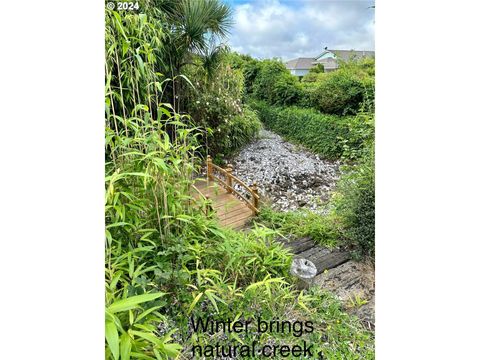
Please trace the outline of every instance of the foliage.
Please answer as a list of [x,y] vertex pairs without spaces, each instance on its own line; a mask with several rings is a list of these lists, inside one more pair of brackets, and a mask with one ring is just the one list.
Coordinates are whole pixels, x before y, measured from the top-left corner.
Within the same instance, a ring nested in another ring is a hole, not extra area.
[[[165,36],[162,25],[160,13],[154,11],[154,16],[139,15],[126,13],[121,15],[116,12],[106,9],[105,36],[106,73],[105,88],[105,108],[108,119],[112,121],[112,127],[118,135],[122,129],[128,132],[128,126],[127,122],[150,115],[156,116],[161,114],[157,107],[162,101],[163,92],[159,91],[163,84],[170,80],[158,73],[156,69],[162,65],[161,54],[163,50],[163,40]],[[150,111],[144,111],[146,106]]]
[[209,145],[210,152],[220,158],[224,158],[229,157],[244,146],[248,144],[256,138],[262,126],[260,121],[257,115],[248,105],[244,105],[241,113],[232,117],[226,118],[224,124],[219,125],[213,132],[209,133],[207,142]]
[[[167,49],[182,32],[167,21],[178,2],[160,1],[165,7],[158,7],[145,14],[121,14],[106,9],[105,159],[105,359],[162,359],[187,357],[192,344],[210,342],[221,334],[191,334],[187,322],[190,315],[205,318],[213,313],[220,318],[261,316],[264,320],[285,319],[312,320],[317,330],[305,339],[330,358],[355,359],[373,359],[373,335],[360,326],[358,321],[342,311],[339,302],[314,289],[307,293],[294,290],[289,273],[291,254],[274,240],[279,233],[259,225],[248,234],[221,228],[215,219],[204,214],[205,202],[192,197],[192,177],[199,169],[198,154],[204,138],[204,132],[199,120],[177,111],[178,105],[165,101],[171,86],[179,79],[202,90],[196,96],[211,99],[217,89],[229,89],[228,81],[234,81],[229,98],[241,91],[241,77],[231,80],[217,63],[211,74],[202,66],[192,73],[193,82],[182,73],[168,78],[158,71],[172,49]],[[222,122],[221,116],[204,118],[206,122],[217,119],[215,126],[234,139],[220,147],[235,147],[258,130],[259,124],[253,111],[237,102],[240,110],[232,116],[232,123]],[[304,339],[282,334],[268,336],[252,333],[245,341],[257,340],[259,344],[274,342],[301,343]],[[179,100],[190,101],[184,88],[177,87]]]
[[348,166],[344,175],[338,185],[338,191],[334,196],[333,201],[337,215],[341,219],[344,236],[347,244],[351,245],[355,248],[358,255],[369,256],[374,257],[375,253],[375,182],[374,159],[374,152],[373,143],[371,143],[360,162],[355,165]]
[[311,72],[311,71],[306,74],[306,75],[302,77],[301,81],[302,83],[302,88],[305,87],[305,84],[314,83],[321,81],[324,77],[329,76],[322,72]]
[[374,85],[375,63],[374,59],[366,58],[361,60],[344,62],[340,60],[340,67],[338,70],[324,74],[310,71],[302,80],[302,86],[305,97],[301,105],[313,107],[325,113],[341,115],[355,114],[360,110],[374,112]]
[[253,94],[255,98],[266,101],[272,105],[289,105],[297,102],[301,93],[300,84],[297,78],[289,73],[284,64],[276,60],[265,60],[260,63],[260,67],[253,83]]
[[370,112],[359,111],[355,117],[348,117],[348,122],[347,122],[349,130],[347,138],[340,137],[338,142],[342,144],[343,150],[342,158],[346,161],[351,161],[362,158],[368,154],[374,143],[374,131],[375,127],[374,120],[374,115]]
[[362,82],[355,77],[350,72],[339,69],[339,70],[328,73],[319,81],[310,98],[311,107],[312,106],[324,113],[341,115],[354,114],[356,113],[364,99],[365,88]]
[[245,94],[252,94],[254,91],[254,84],[255,80],[259,73],[261,68],[261,64],[260,62],[255,60],[251,60],[251,61],[246,62],[243,68],[244,79],[245,85]]
[[309,73],[322,73],[326,72],[324,70],[324,65],[320,63],[318,64],[317,64],[309,70]]
[[322,215],[309,211],[278,212],[268,207],[264,207],[259,215],[258,222],[268,227],[276,230],[285,235],[290,234],[299,237],[311,237],[317,243],[324,246],[332,247],[339,245],[339,241],[342,236],[336,219],[331,216]]
[[190,113],[197,124],[205,128],[209,127],[213,129],[225,122],[225,120],[241,113],[242,109],[241,97],[243,92],[243,78],[240,71],[231,69],[228,65],[221,63],[218,67],[214,77],[212,78],[208,77],[206,72],[195,66],[190,67],[186,69],[185,74],[192,82],[194,87],[185,88],[186,104],[186,110]]
[[188,68],[186,74],[192,79],[194,87],[186,90],[186,108],[191,114],[196,124],[206,130],[204,140],[210,154],[219,157],[224,157],[230,155],[238,149],[245,145],[256,137],[260,128],[261,124],[257,116],[248,106],[244,106],[241,101],[243,90],[243,77],[240,70],[231,68],[225,61],[221,61],[217,69],[214,77],[207,76],[205,72],[195,67]]
[[190,61],[193,54],[202,55],[207,58],[215,54],[222,47],[219,44],[227,35],[232,24],[232,8],[218,0],[155,0],[155,6],[164,14],[169,32],[169,36],[165,38],[165,62],[169,70],[175,75],[179,74],[182,67]]
[[337,159],[342,156],[344,150],[342,144],[337,140],[342,139],[349,139],[349,129],[348,124],[351,118],[322,114],[313,109],[306,109],[292,106],[290,107],[273,107],[263,102],[257,101],[252,101],[251,106],[258,111],[260,119],[266,127],[285,137],[288,141],[292,141],[300,144],[308,148],[314,152],[328,159]]

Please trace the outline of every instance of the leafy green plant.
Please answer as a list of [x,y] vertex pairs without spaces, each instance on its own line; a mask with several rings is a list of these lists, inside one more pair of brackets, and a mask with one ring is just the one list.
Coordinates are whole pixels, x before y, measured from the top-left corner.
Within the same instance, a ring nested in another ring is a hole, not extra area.
[[226,118],[225,121],[209,134],[208,141],[210,152],[224,158],[230,156],[236,151],[249,143],[257,137],[262,125],[257,115],[249,106],[245,105],[241,113],[232,117]]
[[264,207],[260,213],[257,221],[268,227],[276,230],[285,235],[293,235],[297,237],[310,237],[316,242],[321,245],[331,247],[339,245],[342,235],[337,221],[334,217],[326,215],[322,215],[309,211],[278,212],[268,207]]
[[[373,335],[361,327],[356,319],[342,312],[338,303],[312,291],[307,293],[296,291],[290,281],[289,269],[292,255],[274,239],[279,234],[274,230],[259,225],[247,234],[221,228],[215,218],[204,214],[205,202],[192,196],[191,184],[200,164],[199,153],[204,151],[205,128],[198,119],[176,110],[187,107],[194,87],[200,91],[196,96],[210,98],[218,91],[229,90],[229,97],[237,99],[238,112],[232,113],[231,123],[219,115],[218,122],[208,123],[231,137],[227,140],[219,140],[220,147],[238,147],[252,137],[259,128],[257,114],[241,104],[242,76],[213,61],[209,63],[210,73],[202,65],[193,70],[182,62],[178,68],[186,73],[177,73],[164,64],[174,43],[196,28],[204,35],[205,25],[190,17],[199,7],[219,5],[214,1],[182,1],[180,5],[189,7],[189,16],[172,21],[178,2],[160,0],[145,14],[106,12],[105,149],[105,359],[162,359],[188,357],[191,344],[211,342],[211,334],[190,334],[188,323],[189,316],[204,318],[213,314],[226,318],[244,319],[259,316],[264,320],[287,319],[312,319],[317,327],[329,336],[328,343],[322,340],[320,330],[307,339],[330,356],[344,359],[373,358]],[[302,340],[288,334],[264,335],[252,334],[242,338],[233,335],[219,341],[257,341],[262,344],[274,341],[292,344]],[[191,61],[199,49],[182,49],[176,60]],[[190,18],[189,29],[175,28]],[[168,92],[175,89],[175,96],[169,98]],[[320,227],[317,234],[328,233]],[[185,83],[190,87],[178,86]]]
[[345,242],[353,247],[358,255],[374,257],[375,253],[375,182],[374,159],[374,149],[372,143],[359,163],[345,168],[346,173],[341,179],[338,186],[338,192],[334,194],[333,201],[336,213],[341,220]]
[[349,139],[349,118],[323,114],[313,109],[306,109],[292,106],[288,107],[273,107],[261,101],[251,101],[250,104],[258,112],[260,119],[268,129],[270,129],[283,136],[288,140],[302,145],[326,158],[333,159],[337,159],[341,157],[343,153],[343,147],[339,139]]
[[364,100],[365,89],[364,84],[348,71],[338,70],[333,72],[329,73],[318,82],[314,92],[311,94],[310,101],[312,106],[324,113],[340,115],[355,114]]
[[261,124],[256,114],[247,106],[241,103],[243,88],[243,77],[241,71],[231,68],[223,61],[219,66],[214,77],[210,78],[197,68],[193,67],[187,68],[196,88],[187,90],[186,106],[189,112],[193,114],[193,120],[199,126],[206,129],[203,142],[211,155],[223,158],[230,155],[238,149],[254,139],[258,134]]
[[162,320],[162,316],[155,311],[162,306],[140,307],[146,303],[151,302],[166,294],[163,293],[154,293],[133,296],[117,300],[107,306],[105,313],[106,322],[105,325],[105,335],[108,346],[107,357],[110,356],[115,359],[127,360],[133,358],[143,357],[148,354],[154,355],[158,358],[164,359],[178,355],[181,346],[174,343],[170,343],[173,331],[161,337],[156,336],[155,332],[156,330],[154,323]]
[[309,73],[322,73],[326,72],[324,70],[324,65],[320,63],[318,64],[317,64],[309,70]]
[[289,105],[297,102],[301,93],[300,84],[297,78],[289,73],[284,64],[279,61],[273,60],[265,60],[260,63],[260,67],[253,83],[253,94],[255,98],[266,101],[272,105]]

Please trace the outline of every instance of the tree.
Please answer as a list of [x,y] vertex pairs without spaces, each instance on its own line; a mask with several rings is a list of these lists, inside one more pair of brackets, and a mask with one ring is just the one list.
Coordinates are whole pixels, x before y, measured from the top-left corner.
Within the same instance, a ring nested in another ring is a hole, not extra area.
[[[165,66],[173,79],[180,74],[183,66],[193,63],[192,58],[197,55],[202,59],[202,63],[208,75],[212,74],[225,47],[221,42],[227,35],[232,24],[232,11],[230,7],[219,0],[156,0],[155,5],[166,14],[167,28],[167,36],[165,42]],[[173,102],[176,103],[175,95],[179,84],[177,80],[172,83]],[[180,108],[177,102],[176,109]]]

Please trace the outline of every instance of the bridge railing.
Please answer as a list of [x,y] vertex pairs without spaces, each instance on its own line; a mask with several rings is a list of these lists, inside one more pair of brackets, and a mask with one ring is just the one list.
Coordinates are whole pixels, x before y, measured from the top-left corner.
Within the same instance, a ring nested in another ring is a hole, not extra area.
[[207,155],[207,180],[215,181],[222,185],[228,192],[245,202],[247,206],[251,209],[254,214],[258,214],[259,202],[260,197],[259,197],[257,184],[254,182],[252,186],[249,186],[232,174],[233,168],[231,164],[228,164],[226,169],[223,168],[212,163],[211,155]]

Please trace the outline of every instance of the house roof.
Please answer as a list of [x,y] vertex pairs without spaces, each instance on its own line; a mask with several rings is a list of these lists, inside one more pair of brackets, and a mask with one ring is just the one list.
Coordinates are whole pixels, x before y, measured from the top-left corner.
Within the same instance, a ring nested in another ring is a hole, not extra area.
[[327,49],[315,58],[317,59],[326,53],[330,52],[335,54],[337,58],[339,58],[345,61],[349,61],[352,57],[357,58],[374,57],[375,55],[375,51],[349,50],[333,50]]
[[308,70],[313,67],[318,63],[322,63],[326,69],[333,69],[339,67],[335,59],[329,58],[318,60],[317,59],[323,55],[330,52],[335,54],[336,58],[346,61],[356,58],[375,57],[375,51],[366,51],[344,50],[333,50],[327,49],[315,58],[310,58],[302,57],[290,60],[285,63],[286,68],[289,70]]
[[315,66],[317,64],[322,64],[324,67],[324,69],[337,69],[338,67],[338,63],[336,59],[332,58],[326,58],[318,60],[317,60],[313,62],[313,66]]
[[315,61],[315,58],[296,58],[298,59],[293,59],[286,62],[285,64],[287,69],[292,70],[306,69],[307,70],[313,67],[314,66],[313,62]]

